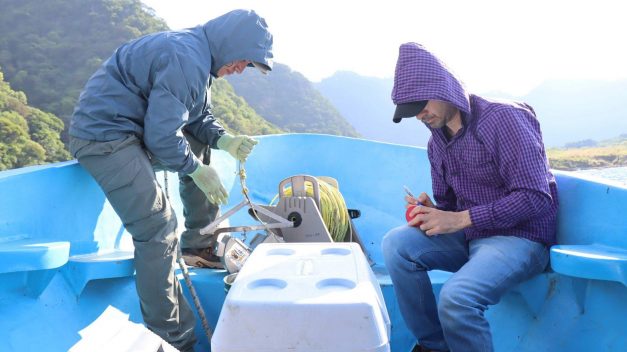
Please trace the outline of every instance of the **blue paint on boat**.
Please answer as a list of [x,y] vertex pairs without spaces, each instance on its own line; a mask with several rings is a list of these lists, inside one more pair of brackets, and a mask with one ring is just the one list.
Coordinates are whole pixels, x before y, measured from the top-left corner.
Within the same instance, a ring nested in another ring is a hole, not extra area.
[[[79,332],[97,319],[108,306],[128,314],[130,321],[141,323],[142,319],[134,284],[132,241],[96,183],[75,161],[5,171],[0,173],[0,351],[66,351],[80,340]],[[589,180],[564,172],[556,172],[560,202],[558,244],[551,250],[551,268],[515,288],[487,311],[497,351],[626,351],[627,345],[627,187]],[[414,341],[404,324],[394,298],[393,288],[384,266],[379,246],[381,237],[390,229],[404,223],[404,184],[416,192],[431,191],[429,165],[425,149],[335,136],[304,134],[261,136],[260,141],[246,165],[247,184],[254,203],[268,204],[278,191],[278,183],[286,177],[299,174],[336,178],[348,207],[361,210],[361,217],[354,220],[382,289],[392,324],[391,346],[393,351],[410,351]],[[224,271],[192,268],[191,277],[211,325],[215,327],[226,294],[223,283]],[[235,173],[236,163],[227,155],[219,151],[213,154],[212,165],[217,168],[231,194],[228,209],[241,201],[240,183]],[[182,219],[177,176],[171,173],[168,177],[169,192],[178,217]],[[241,212],[230,218],[233,225],[255,224],[247,214]],[[436,293],[450,274],[443,272],[431,272]],[[198,350],[210,350],[199,321],[197,325]]]

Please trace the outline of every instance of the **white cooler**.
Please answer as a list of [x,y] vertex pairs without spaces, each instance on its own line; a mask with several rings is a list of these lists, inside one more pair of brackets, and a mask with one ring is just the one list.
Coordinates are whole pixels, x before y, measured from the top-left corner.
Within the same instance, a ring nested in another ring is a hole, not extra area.
[[358,243],[268,243],[257,246],[238,275],[225,300],[211,343],[212,352],[293,351],[363,352],[367,351],[380,352],[389,351],[390,321],[378,283]]

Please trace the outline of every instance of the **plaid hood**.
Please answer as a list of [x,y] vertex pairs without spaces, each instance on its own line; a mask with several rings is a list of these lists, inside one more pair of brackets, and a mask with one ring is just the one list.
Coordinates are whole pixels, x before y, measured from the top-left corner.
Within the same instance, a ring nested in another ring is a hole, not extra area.
[[458,79],[448,69],[445,64],[419,44],[410,42],[401,45],[395,71],[394,84],[391,96],[394,105],[425,100],[439,100],[451,103],[463,112],[469,115],[470,109],[469,96]]

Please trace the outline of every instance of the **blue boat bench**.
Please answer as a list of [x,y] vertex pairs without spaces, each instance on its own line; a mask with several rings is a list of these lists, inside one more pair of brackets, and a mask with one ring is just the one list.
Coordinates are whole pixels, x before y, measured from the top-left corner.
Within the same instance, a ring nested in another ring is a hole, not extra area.
[[[571,277],[592,280],[601,280],[617,282],[627,287],[627,212],[621,201],[626,189],[605,184],[593,182],[584,183],[565,173],[556,172],[558,184],[560,207],[558,217],[558,244],[551,248],[550,256],[552,269],[557,273]],[[565,223],[559,221],[560,217],[573,219]]]
[[23,235],[0,238],[0,274],[5,274],[22,272],[26,272],[26,293],[30,296],[37,297],[45,289],[56,273],[56,269],[62,266],[68,262],[69,256],[70,243],[66,241],[53,241],[49,242],[38,239],[33,239]]
[[36,297],[41,295],[56,273],[60,271],[75,294],[79,296],[89,281],[103,279],[125,277],[134,275],[134,255],[133,251],[112,250],[101,252],[76,255],[70,255],[71,241],[49,241],[39,238],[30,238],[26,236],[11,236],[0,239],[0,275],[14,273],[24,273],[26,277],[25,282],[25,288],[27,296]]
[[61,270],[62,274],[71,287],[74,293],[79,297],[89,281],[93,280],[126,277],[134,275],[134,255],[133,251],[112,250],[111,251],[70,256],[67,264]]
[[[40,296],[57,273],[61,274],[78,297],[89,281],[103,279],[134,276],[134,254],[132,250],[125,251],[118,248],[120,239],[124,234],[121,222],[106,200],[102,192],[91,176],[74,161],[62,163],[18,169],[3,173],[0,179],[0,192],[2,199],[0,206],[0,278],[3,282],[0,288],[1,292],[21,292],[35,298]],[[113,230],[118,232],[118,237],[109,235]]]
[[555,272],[568,276],[587,279],[615,281],[627,286],[627,250],[603,244],[589,244],[587,245],[556,245],[551,248],[551,266]]

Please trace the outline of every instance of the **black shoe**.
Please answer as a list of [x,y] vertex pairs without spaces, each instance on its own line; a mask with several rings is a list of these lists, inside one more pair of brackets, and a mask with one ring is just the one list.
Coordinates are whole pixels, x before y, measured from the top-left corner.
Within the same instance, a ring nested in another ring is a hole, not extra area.
[[421,346],[417,344],[416,344],[412,350],[411,352],[440,352],[436,350],[432,350]]
[[188,266],[192,266],[201,268],[224,269],[224,267],[220,260],[220,258],[213,253],[213,247],[200,249],[194,248],[186,248],[182,249],[182,256],[185,262]]
[[412,350],[410,351],[413,352],[424,352],[425,350],[425,349],[417,344],[416,344]]

